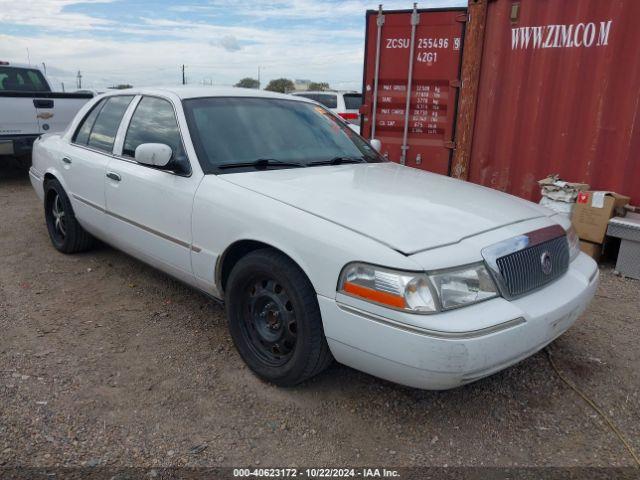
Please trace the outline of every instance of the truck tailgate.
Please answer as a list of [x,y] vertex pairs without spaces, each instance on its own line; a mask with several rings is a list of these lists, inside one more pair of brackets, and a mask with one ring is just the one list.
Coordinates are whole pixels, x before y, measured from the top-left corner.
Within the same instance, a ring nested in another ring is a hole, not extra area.
[[40,133],[38,123],[36,116],[36,109],[34,105],[32,97],[12,96],[0,96],[0,137],[6,136],[31,135],[36,135]]

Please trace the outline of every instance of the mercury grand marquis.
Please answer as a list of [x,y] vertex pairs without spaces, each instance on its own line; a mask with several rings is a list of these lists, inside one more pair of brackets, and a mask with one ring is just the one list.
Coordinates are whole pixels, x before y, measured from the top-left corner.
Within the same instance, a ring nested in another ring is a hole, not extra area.
[[42,203],[49,235],[54,248],[67,254],[88,250],[97,238],[226,303],[229,332],[242,359],[259,377],[281,386],[292,386],[317,374],[334,361],[385,379],[417,388],[446,389],[472,382],[516,363],[546,346],[569,328],[582,313],[595,293],[599,274],[595,262],[579,250],[577,238],[568,219],[539,205],[484,187],[392,163],[379,154],[380,142],[365,140],[325,107],[308,99],[254,90],[187,88],[132,89],[99,96],[84,106],[64,133],[43,135],[35,142],[29,178]]

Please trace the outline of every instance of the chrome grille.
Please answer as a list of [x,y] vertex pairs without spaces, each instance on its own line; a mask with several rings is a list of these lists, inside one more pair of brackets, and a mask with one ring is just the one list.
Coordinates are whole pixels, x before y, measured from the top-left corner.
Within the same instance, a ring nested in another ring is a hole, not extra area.
[[[516,297],[537,289],[559,278],[567,271],[569,264],[569,250],[566,236],[562,235],[553,239],[527,247],[496,259],[496,263],[502,280],[502,284],[509,296]],[[543,257],[549,256],[550,266],[549,272],[545,272]]]

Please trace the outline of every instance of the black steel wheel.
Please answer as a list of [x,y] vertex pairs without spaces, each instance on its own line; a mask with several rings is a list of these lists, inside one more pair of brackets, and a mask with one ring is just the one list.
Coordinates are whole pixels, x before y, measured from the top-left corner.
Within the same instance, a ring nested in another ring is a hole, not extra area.
[[74,253],[84,251],[90,248],[93,243],[93,237],[87,232],[82,227],[76,219],[72,206],[68,197],[61,184],[56,179],[50,179],[45,182],[44,186],[45,200],[44,205],[46,222],[49,235],[52,243],[56,249],[64,253]]
[[245,340],[255,354],[261,357],[265,362],[276,366],[285,364],[291,357],[296,345],[297,337],[297,323],[294,308],[287,292],[275,279],[267,277],[263,278],[256,277],[256,281],[250,285],[242,300],[244,314],[242,318],[241,330]]
[[226,295],[227,313],[231,335],[240,354],[249,367],[262,378],[282,386],[291,386],[310,378],[324,369],[332,360],[324,335],[316,294],[308,279],[296,264],[276,250],[265,249],[252,252],[238,262],[233,269],[227,283]]

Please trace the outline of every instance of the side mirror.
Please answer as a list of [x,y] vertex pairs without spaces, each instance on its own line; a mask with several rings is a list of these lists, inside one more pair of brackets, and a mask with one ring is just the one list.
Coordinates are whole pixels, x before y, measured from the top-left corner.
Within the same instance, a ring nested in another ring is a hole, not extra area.
[[380,152],[382,147],[381,141],[378,139],[371,139],[369,142],[372,148],[378,152]]
[[161,167],[166,167],[169,163],[173,154],[172,148],[165,144],[155,143],[146,143],[144,144],[140,144],[135,150],[135,160],[139,163],[152,166]]

